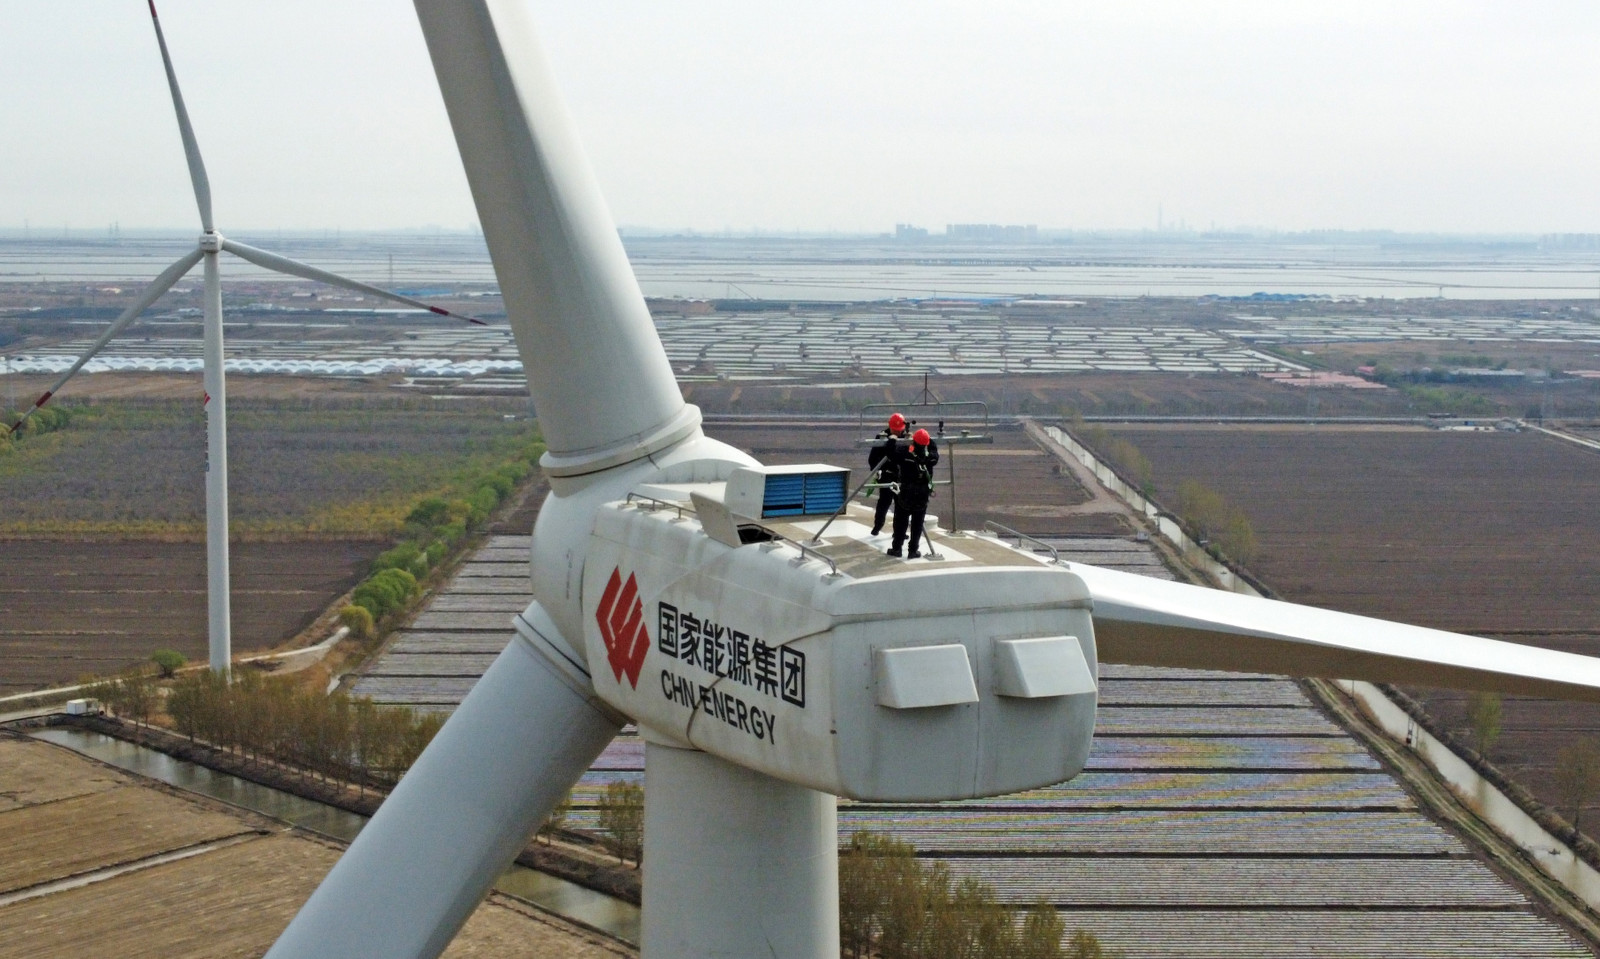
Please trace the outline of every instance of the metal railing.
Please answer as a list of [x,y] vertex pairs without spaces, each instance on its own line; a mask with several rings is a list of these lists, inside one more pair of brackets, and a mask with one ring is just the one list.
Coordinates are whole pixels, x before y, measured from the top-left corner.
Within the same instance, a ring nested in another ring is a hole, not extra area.
[[988,529],[997,533],[1014,537],[1018,540],[1019,550],[1024,542],[1032,543],[1046,551],[1051,555],[1051,563],[1055,565],[1068,566],[1066,562],[1061,560],[1057,549],[1049,543],[1028,534],[1022,533],[993,521],[986,521],[984,526]]
[[812,558],[828,564],[830,568],[830,576],[836,577],[840,575],[834,559],[803,543],[789,538],[778,533],[765,526],[759,527],[772,537],[772,541],[788,544],[798,549],[802,555],[802,561],[806,558]]
[[650,505],[638,507],[647,511],[656,511],[662,509],[674,509],[677,513],[677,518],[683,519],[686,507],[682,502],[666,500],[630,491],[625,498],[624,505],[632,505],[637,500]]
[[[766,542],[777,542],[789,545],[797,549],[801,554],[801,560],[812,559],[826,563],[830,568],[830,576],[836,577],[840,575],[834,559],[803,543],[789,538],[758,522],[750,522],[746,521],[739,526],[755,526],[771,538]],[[685,509],[693,509],[680,502],[666,500],[635,492],[628,492],[623,506],[633,505],[638,501],[638,508],[652,512],[663,509],[674,509],[679,519],[685,518]]]

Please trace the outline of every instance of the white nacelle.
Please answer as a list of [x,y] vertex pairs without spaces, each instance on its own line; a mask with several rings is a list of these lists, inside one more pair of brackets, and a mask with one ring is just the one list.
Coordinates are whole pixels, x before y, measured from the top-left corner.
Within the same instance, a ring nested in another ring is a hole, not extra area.
[[781,541],[730,546],[707,535],[692,511],[613,503],[599,508],[587,552],[582,591],[584,643],[596,694],[639,724],[647,736],[700,749],[767,774],[834,794],[868,800],[937,800],[999,795],[1070,779],[1081,771],[1091,745],[1096,706],[1096,656],[1088,590],[1078,576],[1018,552],[1010,565],[946,567],[894,562],[875,575],[851,577]]

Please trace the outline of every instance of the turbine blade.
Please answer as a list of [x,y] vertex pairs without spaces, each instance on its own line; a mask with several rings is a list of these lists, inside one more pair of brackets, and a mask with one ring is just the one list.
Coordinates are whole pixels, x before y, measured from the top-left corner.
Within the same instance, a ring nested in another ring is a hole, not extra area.
[[570,120],[559,101],[523,5],[515,0],[414,0],[452,126],[549,451],[542,463],[553,475],[576,475],[628,462],[697,433],[699,411],[684,402],[616,230]]
[[485,321],[428,304],[416,299],[387,291],[266,251],[224,238],[220,248],[263,268],[324,283],[407,305],[439,315],[460,319],[476,325],[487,326]]
[[153,0],[148,0],[149,9],[155,30],[176,115],[204,232],[210,233],[214,230],[209,182],[199,149],[181,93]]
[[25,412],[7,428],[8,433],[14,433],[34,412],[43,407],[62,386],[69,380],[113,338],[121,332],[175,283],[199,262],[203,255],[197,248],[170,266],[145,288],[137,299],[108,327],[85,353]]
[[1276,601],[1072,563],[1072,571],[1082,577],[1092,594],[1096,644],[1102,662],[1276,673],[1291,675],[1401,682],[1600,703],[1600,659]]
[[330,956],[433,957],[441,953],[537,827],[621,728],[619,721],[597,707],[520,635],[504,650],[268,952],[269,959],[307,959]]

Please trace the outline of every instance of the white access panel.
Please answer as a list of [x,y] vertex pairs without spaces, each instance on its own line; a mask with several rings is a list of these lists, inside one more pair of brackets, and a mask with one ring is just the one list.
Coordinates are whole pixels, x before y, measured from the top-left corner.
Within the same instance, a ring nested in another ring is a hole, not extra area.
[[1097,690],[1096,680],[1085,658],[1078,638],[1071,636],[999,640],[995,644],[996,686],[1000,695],[1019,698],[1044,698],[1093,692]]
[[958,644],[928,645],[876,650],[875,669],[878,704],[893,709],[919,709],[978,702],[978,695],[965,646]]

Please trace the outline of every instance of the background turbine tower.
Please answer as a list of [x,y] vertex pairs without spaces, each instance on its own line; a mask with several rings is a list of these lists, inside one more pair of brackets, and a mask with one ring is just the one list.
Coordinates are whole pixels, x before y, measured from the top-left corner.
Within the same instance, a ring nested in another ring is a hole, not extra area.
[[205,474],[209,666],[214,672],[228,672],[231,662],[231,633],[226,396],[219,258],[223,238],[215,231],[209,182],[153,1],[149,0],[149,8],[170,91],[203,231],[198,243],[203,263],[203,381],[207,434]]
[[172,100],[203,230],[195,249],[164,270],[65,373],[6,429],[13,434],[35,411],[45,405],[83,366],[195,265],[203,262],[203,384],[207,431],[205,482],[208,603],[208,659],[211,670],[226,673],[231,661],[231,640],[226,389],[219,256],[224,250],[266,269],[344,288],[484,326],[483,321],[434,306],[227,239],[215,229],[209,181],[153,2],[148,4]]

